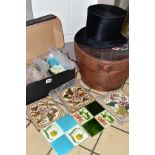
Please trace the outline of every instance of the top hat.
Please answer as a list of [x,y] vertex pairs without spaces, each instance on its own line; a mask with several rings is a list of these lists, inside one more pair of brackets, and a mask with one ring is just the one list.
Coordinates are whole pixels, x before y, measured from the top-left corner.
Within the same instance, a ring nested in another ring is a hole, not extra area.
[[85,45],[96,48],[110,48],[118,46],[121,46],[127,42],[127,40],[121,33],[122,24],[126,14],[126,11],[118,7],[110,5],[100,4],[95,4],[97,5],[92,5],[88,7],[88,11],[86,27],[83,28],[78,31],[75,36],[75,41],[80,44]]

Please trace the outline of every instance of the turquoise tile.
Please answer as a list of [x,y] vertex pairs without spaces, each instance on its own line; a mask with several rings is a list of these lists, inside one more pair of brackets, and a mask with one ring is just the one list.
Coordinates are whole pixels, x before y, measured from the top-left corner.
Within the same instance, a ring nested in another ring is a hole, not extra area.
[[67,137],[66,135],[63,135],[54,141],[50,143],[51,147],[54,149],[57,154],[58,155],[64,155],[71,151],[74,147],[74,146]]
[[56,122],[61,128],[64,132],[65,132],[72,128],[78,124],[75,120],[71,115],[68,114],[64,116],[57,120]]

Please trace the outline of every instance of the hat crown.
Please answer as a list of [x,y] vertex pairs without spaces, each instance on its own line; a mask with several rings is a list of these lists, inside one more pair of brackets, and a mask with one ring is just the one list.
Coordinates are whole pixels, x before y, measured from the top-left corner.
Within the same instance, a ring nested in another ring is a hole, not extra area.
[[126,14],[126,11],[118,7],[110,5],[98,4],[97,5],[93,5],[89,7],[88,8],[87,22],[86,24],[85,37],[88,41],[90,40],[94,41],[93,40],[97,41],[104,40],[118,39],[116,38],[120,35],[123,21]]

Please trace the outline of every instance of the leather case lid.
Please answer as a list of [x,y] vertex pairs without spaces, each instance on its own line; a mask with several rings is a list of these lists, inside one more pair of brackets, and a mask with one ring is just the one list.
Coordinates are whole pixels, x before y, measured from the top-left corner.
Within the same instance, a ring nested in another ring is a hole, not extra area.
[[63,48],[64,46],[64,39],[62,27],[61,22],[58,17],[57,17],[53,15],[49,15],[36,19],[32,19],[31,21],[27,21],[26,25],[26,56],[27,62],[28,64],[30,60],[38,56],[46,55],[48,52],[48,48],[49,46],[57,48]]

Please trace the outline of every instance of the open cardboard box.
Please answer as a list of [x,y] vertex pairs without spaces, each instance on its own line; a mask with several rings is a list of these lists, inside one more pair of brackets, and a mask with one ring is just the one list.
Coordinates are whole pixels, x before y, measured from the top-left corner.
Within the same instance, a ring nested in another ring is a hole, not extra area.
[[[42,17],[28,21],[26,23],[26,60],[27,64],[31,62],[32,59],[38,56],[42,56],[48,54],[48,48],[49,46],[60,49],[64,47],[64,39],[61,22],[58,17],[57,17],[53,15],[49,15]],[[37,81],[34,82],[26,85],[26,105],[27,105],[48,95],[49,91],[58,87],[66,82],[67,82],[75,78],[75,69],[71,70],[67,70],[58,74],[50,76],[50,77]]]

